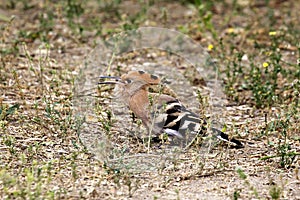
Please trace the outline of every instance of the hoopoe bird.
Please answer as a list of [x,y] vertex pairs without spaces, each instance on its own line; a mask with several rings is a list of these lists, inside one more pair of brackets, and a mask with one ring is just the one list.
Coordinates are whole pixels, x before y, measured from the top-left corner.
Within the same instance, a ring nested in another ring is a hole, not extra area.
[[[176,98],[170,95],[159,93],[150,93],[148,87],[160,85],[161,79],[155,75],[149,74],[143,71],[131,71],[126,74],[124,74],[120,77],[112,76],[100,76],[100,80],[99,84],[115,84],[114,90],[116,98],[120,98],[129,108],[137,118],[139,118],[152,136],[157,136],[166,135],[168,139],[173,141],[173,144],[178,144],[186,142],[191,142],[199,136],[204,136],[207,131],[207,122],[196,114],[190,111]],[[234,138],[230,138],[228,135],[217,129],[211,127],[211,130],[215,136],[219,139],[227,142],[231,145],[237,148],[242,148],[244,145],[238,140]]]

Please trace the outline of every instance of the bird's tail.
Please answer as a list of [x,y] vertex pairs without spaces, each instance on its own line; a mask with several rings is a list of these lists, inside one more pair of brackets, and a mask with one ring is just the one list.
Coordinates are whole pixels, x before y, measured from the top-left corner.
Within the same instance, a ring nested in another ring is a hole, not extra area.
[[211,128],[214,134],[214,136],[215,134],[217,138],[223,141],[225,141],[229,143],[233,146],[237,148],[242,148],[244,147],[243,143],[238,140],[234,138],[229,138],[229,136],[223,132],[215,128]]

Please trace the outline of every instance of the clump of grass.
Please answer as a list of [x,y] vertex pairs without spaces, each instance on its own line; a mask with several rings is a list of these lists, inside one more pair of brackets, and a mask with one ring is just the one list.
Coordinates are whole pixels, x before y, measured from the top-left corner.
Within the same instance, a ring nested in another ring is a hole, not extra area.
[[14,0],[10,0],[6,2],[6,7],[10,9],[15,9],[17,4],[18,3],[22,4],[22,10],[25,11],[30,9],[34,7],[31,2],[32,1],[26,0],[20,0],[22,1]]
[[[236,170],[240,178],[241,179],[243,180],[245,185],[247,186],[250,191],[252,191],[252,192],[255,197],[255,198],[259,199],[259,195],[256,188],[252,185],[251,184],[247,178],[248,177],[245,173],[241,168],[237,168],[237,170]],[[237,196],[237,195],[238,194],[234,195]]]
[[208,30],[212,35],[214,39],[217,39],[217,32],[213,24],[212,19],[213,15],[212,10],[214,5],[214,1],[208,0],[210,1],[195,0],[194,3],[193,3],[198,12],[198,15],[199,17],[197,21],[198,27],[200,32],[205,32],[203,31]]
[[136,190],[139,188],[140,182],[139,184],[139,179],[135,179],[133,173],[128,171],[125,169],[120,169],[112,167],[108,167],[105,163],[103,166],[103,167],[107,174],[107,178],[113,180],[114,183],[119,187],[122,185],[120,184],[124,184],[126,185],[128,190],[128,194],[126,195],[131,198]]
[[141,8],[137,13],[133,14],[130,15],[125,18],[122,19],[123,23],[122,24],[122,29],[125,31],[134,30],[138,28],[140,24],[146,20],[146,18],[147,10],[149,9],[149,5],[146,3],[140,3]]
[[99,117],[99,121],[102,125],[103,130],[104,128],[105,133],[109,135],[112,128],[114,122],[112,112],[108,109],[107,109],[100,105],[97,105],[95,111],[95,112]]
[[[272,133],[280,133],[279,141],[276,145],[276,149],[277,153],[274,155],[262,157],[261,160],[265,160],[273,158],[280,158],[279,162],[279,166],[283,168],[289,168],[294,162],[297,155],[300,155],[300,153],[298,153],[294,150],[292,148],[289,141],[289,134],[288,134],[292,129],[292,127],[293,115],[287,112],[282,116],[278,115],[276,119],[271,121],[272,122],[267,123],[266,129],[263,133],[268,135]],[[274,145],[273,143],[269,141],[269,145]]]
[[296,151],[291,151],[291,148],[289,144],[281,144],[279,141],[279,144],[277,146],[277,153],[278,154],[269,156],[265,156],[259,159],[263,160],[267,160],[273,158],[280,158],[279,165],[280,167],[285,168],[289,168],[293,164],[296,159],[295,158],[300,155],[300,153],[294,152]]
[[[53,30],[55,23],[55,14],[53,10],[54,9],[48,8],[46,7],[44,12],[40,13],[38,17],[39,21],[39,28],[34,34],[36,35],[31,35],[33,41],[35,38],[33,37],[38,37],[44,42],[49,42],[49,32],[53,31]],[[22,33],[21,30],[20,33]]]
[[0,121],[3,120],[4,120],[10,115],[12,115],[19,109],[20,105],[21,104],[16,103],[18,104],[15,104],[11,106],[1,105],[0,110]]
[[78,20],[80,16],[84,13],[85,9],[82,1],[74,0],[68,0],[64,2],[63,1],[64,11],[66,16],[68,20],[68,24],[71,29],[76,33],[82,34],[81,33],[83,32],[84,28]]
[[[55,192],[51,188],[46,189],[45,187],[51,183],[52,179],[51,177],[53,172],[51,163],[42,164],[34,159],[30,167],[24,167],[20,169],[15,175],[5,169],[0,169],[0,181],[2,188],[1,196],[10,199],[20,198],[29,199],[36,199],[42,196],[48,199],[54,199]],[[24,162],[28,162],[22,153],[20,161]],[[17,177],[24,177],[21,179]]]
[[[224,42],[224,38],[228,41],[236,41],[240,36],[235,31],[231,31],[223,38],[219,39],[220,54],[217,56],[225,63],[226,69],[225,68],[226,79],[225,90],[226,94],[234,100],[240,102],[241,92],[251,91],[251,98],[247,101],[252,101],[257,108],[268,108],[272,106],[275,106],[288,101],[289,97],[283,95],[286,90],[292,90],[292,88],[287,88],[286,85],[290,84],[295,80],[299,80],[299,66],[293,61],[286,61],[282,44],[286,42],[286,38],[290,38],[289,40],[290,44],[296,46],[295,41],[298,40],[296,36],[290,35],[286,30],[280,30],[274,31],[275,29],[265,32],[264,38],[266,38],[267,42],[258,42],[260,38],[255,38],[254,45],[255,49],[260,51],[261,58],[257,60],[257,55],[238,49],[234,43],[230,45],[230,48],[225,49]],[[297,88],[293,88],[294,91],[297,91]],[[246,62],[243,62],[243,58],[245,58]],[[293,97],[296,97],[296,93]]]
[[[1,47],[0,50],[0,58],[1,62],[0,69],[5,67],[6,65],[4,58],[5,56],[12,55],[18,55],[19,51],[19,49],[18,45],[20,42],[19,40],[13,39],[12,39],[9,37],[13,28],[14,22],[15,17],[11,17],[7,22],[0,25],[0,33],[1,31],[0,40]],[[2,79],[1,77],[0,75],[0,79]],[[2,76],[2,73],[1,74]]]
[[282,192],[282,188],[276,185],[273,186],[272,185],[269,191],[269,195],[270,193],[271,198],[276,200],[280,199]]

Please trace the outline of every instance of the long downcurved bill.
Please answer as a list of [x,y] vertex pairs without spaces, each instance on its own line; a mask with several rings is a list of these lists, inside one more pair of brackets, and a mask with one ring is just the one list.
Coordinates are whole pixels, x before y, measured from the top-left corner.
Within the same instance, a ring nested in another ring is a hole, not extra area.
[[[100,84],[115,84],[119,83],[120,79],[121,81],[120,77],[116,76],[101,76],[99,77],[100,81],[100,82],[97,83]],[[113,80],[107,81],[104,79],[115,79]]]

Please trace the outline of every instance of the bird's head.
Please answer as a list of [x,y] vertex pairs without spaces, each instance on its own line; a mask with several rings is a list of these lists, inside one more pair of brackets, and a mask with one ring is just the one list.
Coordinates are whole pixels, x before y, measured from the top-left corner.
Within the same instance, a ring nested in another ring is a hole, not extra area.
[[154,75],[147,73],[143,71],[130,71],[126,74],[123,74],[123,75],[119,77],[115,76],[100,76],[101,82],[100,80],[99,84],[116,84],[115,91],[116,97],[122,97],[124,98],[129,97],[133,95],[138,91],[142,89],[147,89],[148,86],[154,85],[158,85],[160,82],[160,78]]

